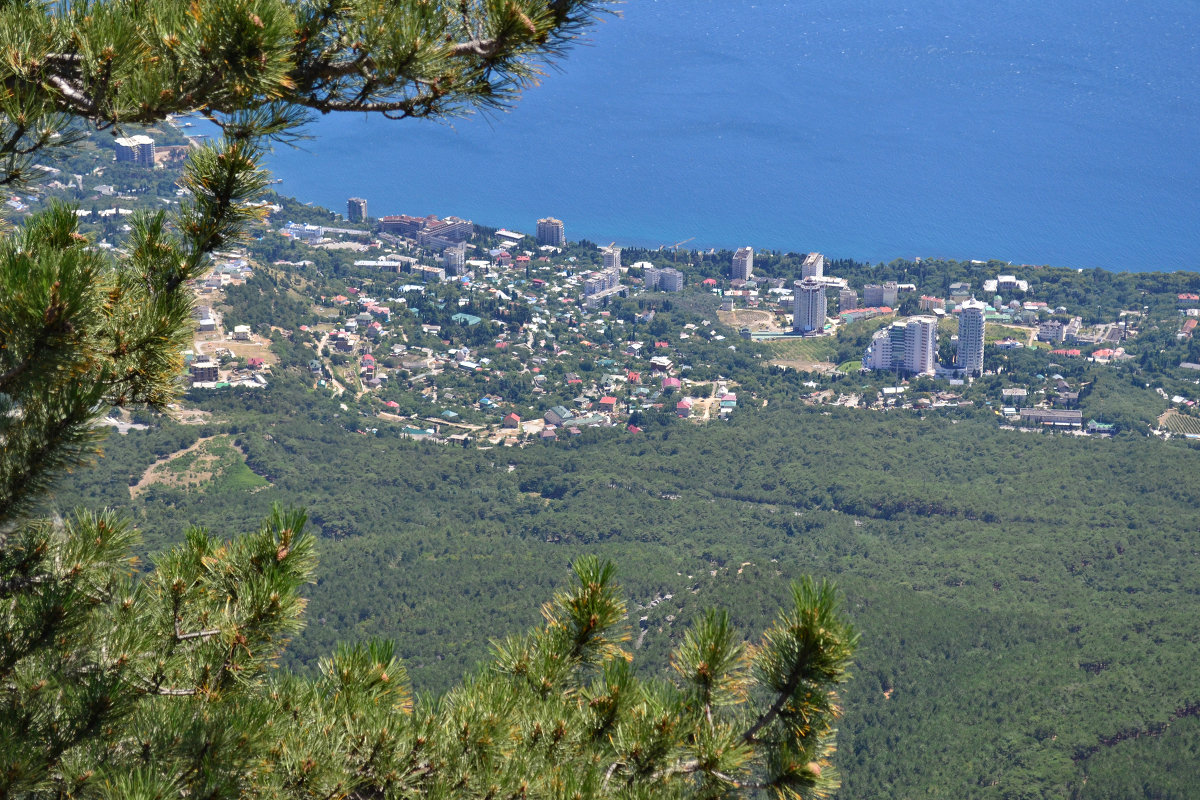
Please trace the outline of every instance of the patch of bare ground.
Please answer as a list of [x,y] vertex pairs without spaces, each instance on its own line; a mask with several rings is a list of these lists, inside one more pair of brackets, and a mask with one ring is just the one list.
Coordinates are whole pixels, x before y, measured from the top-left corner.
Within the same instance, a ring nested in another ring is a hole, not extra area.
[[779,332],[783,330],[773,312],[763,310],[747,309],[735,309],[731,311],[717,311],[718,319],[724,324],[738,330],[744,327],[748,327],[753,331],[766,331]]
[[171,410],[170,415],[171,419],[179,424],[190,425],[199,425],[206,424],[212,421],[213,414],[210,412],[198,409],[176,408]]
[[799,371],[823,373],[831,373],[837,370],[837,365],[831,362],[825,361],[815,361],[801,358],[799,359],[777,359],[769,362],[770,365],[790,368]]
[[[197,480],[210,480],[213,472],[205,470],[214,466],[218,457],[206,451],[204,444],[218,437],[212,436],[201,438],[187,448],[175,452],[150,464],[136,484],[130,486],[131,499],[136,499],[150,485],[155,483],[170,486],[185,486],[190,482]],[[170,468],[171,463],[192,453],[197,454],[185,470],[177,471]]]

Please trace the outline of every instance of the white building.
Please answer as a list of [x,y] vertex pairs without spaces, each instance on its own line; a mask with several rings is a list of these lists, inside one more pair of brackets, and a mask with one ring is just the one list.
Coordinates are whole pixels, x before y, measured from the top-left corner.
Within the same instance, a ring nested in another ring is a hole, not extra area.
[[564,247],[566,243],[565,234],[565,226],[561,220],[554,218],[544,218],[537,221],[536,240],[538,245],[548,245],[556,247]]
[[459,275],[465,273],[465,243],[459,243],[453,246],[447,247],[443,252],[443,266],[447,275]]
[[929,316],[918,316],[896,321],[875,333],[863,357],[863,368],[875,370],[886,370],[915,375],[935,375],[937,367],[937,318]]
[[956,362],[957,367],[967,374],[977,376],[982,374],[985,326],[985,304],[973,298],[962,303],[959,314]]
[[825,258],[821,253],[814,252],[806,255],[801,268],[801,272],[802,278],[822,278],[824,275]]
[[863,291],[863,307],[885,307],[896,308],[899,289],[895,282],[887,282],[881,285],[871,284],[865,285]]
[[825,324],[827,313],[827,300],[823,284],[812,277],[794,283],[793,312],[793,332],[805,334],[822,332]]
[[740,247],[735,253],[733,258],[731,276],[732,279],[750,280],[753,272],[753,259],[754,255],[752,247]]
[[644,269],[644,284],[647,289],[658,289],[668,292],[677,292],[682,290],[684,283],[683,273],[673,268],[656,268],[648,264]]
[[151,137],[144,135],[136,135],[131,137],[124,137],[115,139],[116,151],[116,162],[121,163],[132,163],[142,166],[155,167],[155,142]]
[[601,248],[603,256],[603,266],[604,270],[619,270],[621,266],[621,248],[612,245],[612,246]]
[[938,322],[936,318],[931,316],[917,316],[907,319],[905,337],[904,370],[915,375],[933,375],[937,367],[937,338]]

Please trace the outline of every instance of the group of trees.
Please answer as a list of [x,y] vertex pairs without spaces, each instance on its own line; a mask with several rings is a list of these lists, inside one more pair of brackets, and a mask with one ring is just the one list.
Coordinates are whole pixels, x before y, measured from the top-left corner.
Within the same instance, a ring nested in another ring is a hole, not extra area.
[[239,238],[267,181],[258,161],[270,141],[288,141],[308,111],[367,111],[395,118],[437,117],[506,105],[606,7],[596,0],[358,3],[269,0],[150,0],[65,4],[46,1],[3,5],[0,27],[9,43],[0,102],[0,185],[22,187],[46,150],[79,142],[85,123],[98,131],[157,121],[172,113],[201,112],[223,128],[224,139],[193,152],[181,181],[190,197],[173,212],[136,215],[125,253],[113,258],[90,248],[70,208],[51,208],[0,241],[0,717],[0,797],[584,797],[715,796],[762,789],[780,797],[819,797],[837,784],[832,767],[838,686],[845,680],[857,634],[838,614],[832,587],[799,581],[777,623],[751,648],[720,613],[705,615],[675,652],[672,682],[641,680],[628,664],[623,606],[610,565],[586,556],[575,561],[575,581],[546,604],[542,627],[496,644],[490,664],[442,696],[416,700],[391,645],[379,642],[341,647],[310,678],[268,671],[300,624],[304,586],[314,578],[315,545],[302,512],[273,509],[255,533],[224,539],[196,527],[143,570],[130,558],[137,541],[132,525],[114,511],[59,513],[46,493],[68,469],[88,463],[102,437],[93,423],[112,406],[163,409],[174,400],[191,311],[186,285],[209,266],[208,254]]

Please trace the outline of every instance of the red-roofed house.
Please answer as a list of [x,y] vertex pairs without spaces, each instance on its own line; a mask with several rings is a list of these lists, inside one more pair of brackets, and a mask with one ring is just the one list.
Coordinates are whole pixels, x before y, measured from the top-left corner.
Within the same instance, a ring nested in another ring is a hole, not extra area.
[[265,365],[264,359],[256,357],[250,357],[247,362],[249,368],[254,369],[260,369]]
[[609,396],[605,396],[599,401],[600,403],[601,410],[605,412],[610,413],[614,411],[616,406],[617,400],[615,397]]
[[663,378],[662,385],[662,390],[677,389],[681,388],[681,381],[677,378],[668,376]]
[[684,398],[678,402],[676,406],[676,412],[679,417],[685,418],[690,417],[692,406],[692,402],[691,398]]
[[1093,351],[1092,356],[1094,358],[1112,358],[1115,354],[1114,350],[1105,348]]
[[702,281],[702,285],[710,287],[717,285],[717,280],[712,278],[708,278]]
[[521,419],[515,412],[511,412],[502,419],[502,428],[509,429],[520,429],[521,425]]
[[627,431],[631,433],[637,434],[642,432],[641,428],[635,425],[631,424],[627,426]]
[[1050,351],[1052,355],[1058,355],[1068,357],[1079,357],[1081,354],[1081,350],[1077,349],[1058,349]]

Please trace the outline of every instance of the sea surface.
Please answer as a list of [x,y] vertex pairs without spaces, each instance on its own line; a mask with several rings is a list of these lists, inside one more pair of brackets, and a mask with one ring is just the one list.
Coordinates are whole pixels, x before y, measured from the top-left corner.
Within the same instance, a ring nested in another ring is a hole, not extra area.
[[460,215],[484,224],[532,233],[539,216],[563,218],[569,238],[654,247],[685,241],[688,248],[750,246],[805,251],[874,262],[903,257],[995,258],[1020,263],[1136,270],[1200,269],[1200,7],[1196,0],[1064,0],[757,0],[628,0],[618,17],[603,23],[509,113],[459,120],[450,125],[333,114],[314,123],[303,151],[280,149],[269,160],[284,193],[343,212],[348,196],[365,197],[371,214]]

